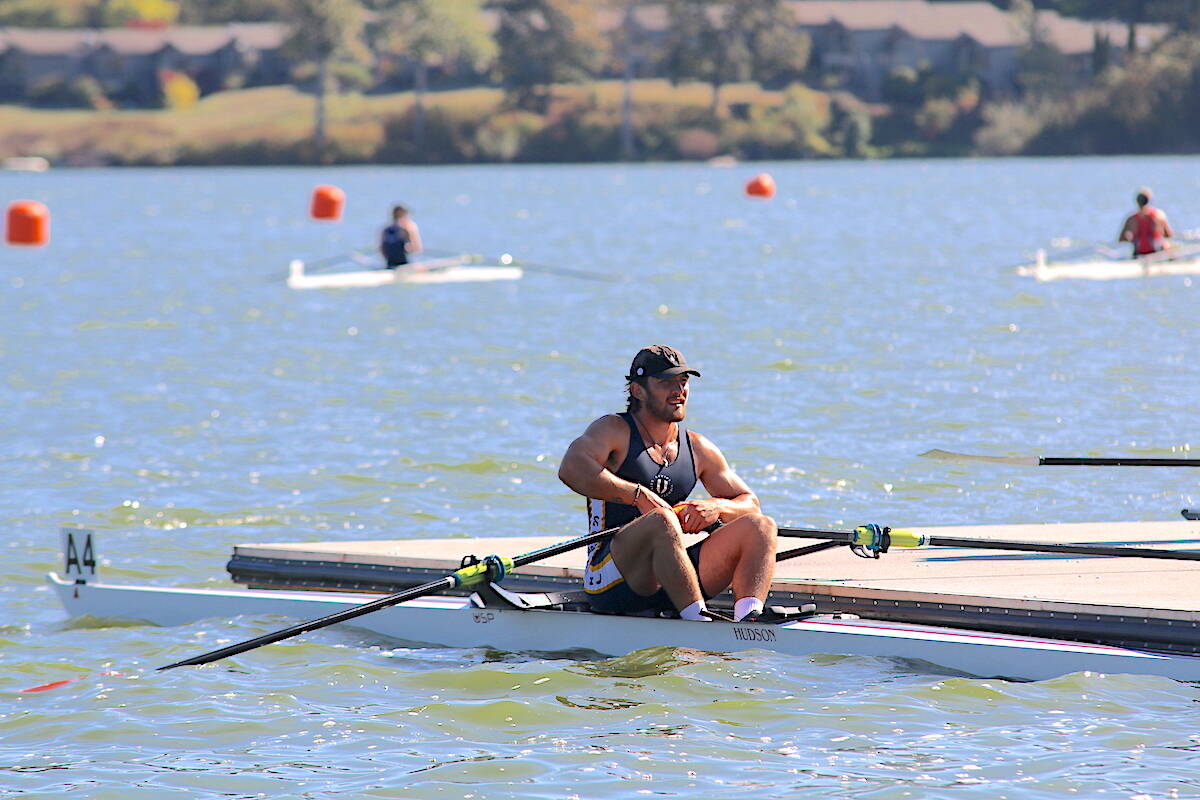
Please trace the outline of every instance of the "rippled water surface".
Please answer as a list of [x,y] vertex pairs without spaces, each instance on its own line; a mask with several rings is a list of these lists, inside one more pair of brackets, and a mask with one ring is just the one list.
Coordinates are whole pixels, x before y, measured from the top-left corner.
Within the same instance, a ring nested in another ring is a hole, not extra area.
[[[814,527],[1177,519],[1180,508],[1200,504],[1196,474],[1188,470],[1046,469],[936,462],[918,455],[931,448],[1003,455],[1172,455],[1194,445],[1198,287],[1188,278],[1036,284],[1012,269],[1054,238],[1112,239],[1138,185],[1151,184],[1178,229],[1200,228],[1200,158],[781,164],[743,166],[372,168],[317,170],[113,170],[0,173],[0,199],[40,199],[52,210],[50,247],[0,250],[0,524],[0,797],[773,797],[924,798],[1198,797],[1197,687],[1156,678],[1078,674],[1029,685],[962,678],[920,664],[831,656],[802,660],[754,650],[729,656],[661,648],[603,661],[580,654],[551,659],[487,650],[409,649],[334,627],[203,669],[154,674],[157,665],[288,624],[278,617],[210,620],[175,629],[67,620],[42,582],[58,562],[58,528],[73,524],[98,531],[103,576],[112,581],[223,587],[225,558],[237,542],[578,534],[583,508],[555,479],[559,455],[591,419],[622,406],[622,375],[638,346],[661,341],[679,346],[705,375],[694,382],[689,421],[716,441],[780,522]],[[412,205],[429,247],[514,256],[541,267],[517,282],[294,293],[283,286],[287,263],[369,245],[394,201]],[[336,183],[349,197],[345,221],[321,225],[304,216],[315,184]],[[781,189],[770,202],[744,198],[742,183],[765,167]],[[603,283],[555,274],[555,268],[595,270],[621,279]],[[18,690],[71,677],[80,680],[33,695]]]

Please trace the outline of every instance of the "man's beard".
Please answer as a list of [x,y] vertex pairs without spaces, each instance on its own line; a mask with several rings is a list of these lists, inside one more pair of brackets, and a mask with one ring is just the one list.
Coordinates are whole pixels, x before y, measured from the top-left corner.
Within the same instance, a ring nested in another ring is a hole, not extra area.
[[664,422],[677,422],[681,421],[685,418],[686,410],[686,399],[682,405],[676,406],[672,405],[666,398],[656,403],[647,403],[646,408],[649,413],[656,418]]

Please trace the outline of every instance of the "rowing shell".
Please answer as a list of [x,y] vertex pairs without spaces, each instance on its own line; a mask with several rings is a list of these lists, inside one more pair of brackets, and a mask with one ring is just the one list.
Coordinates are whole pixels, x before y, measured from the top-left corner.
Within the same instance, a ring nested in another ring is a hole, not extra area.
[[1200,252],[1193,248],[1185,250],[1168,250],[1138,258],[1111,260],[1101,259],[1061,262],[1047,262],[1045,250],[1038,250],[1034,264],[1018,267],[1018,275],[1032,277],[1041,282],[1063,279],[1109,280],[1159,276],[1200,274]]
[[365,270],[312,274],[306,273],[304,262],[298,259],[290,261],[287,285],[293,289],[315,289],[372,287],[398,283],[422,284],[514,280],[521,278],[523,274],[522,268],[511,266],[486,266],[468,265],[469,257],[458,256],[450,258],[425,260],[393,269],[380,268]]
[[[580,611],[497,607],[476,597],[428,596],[357,617],[353,626],[408,643],[452,647],[493,647],[514,652],[546,652],[584,649],[611,656],[665,644],[721,653],[760,648],[796,656],[835,654],[923,661],[973,676],[1040,680],[1080,671],[1158,675],[1185,681],[1200,681],[1200,657],[1158,654],[1103,645],[857,618],[853,615],[819,615],[772,624],[699,623],[673,619],[596,615]],[[70,616],[133,620],[171,627],[210,618],[275,614],[296,619],[315,619],[362,604],[362,594],[302,591],[224,590],[115,585],[65,580],[53,572],[47,577]]]

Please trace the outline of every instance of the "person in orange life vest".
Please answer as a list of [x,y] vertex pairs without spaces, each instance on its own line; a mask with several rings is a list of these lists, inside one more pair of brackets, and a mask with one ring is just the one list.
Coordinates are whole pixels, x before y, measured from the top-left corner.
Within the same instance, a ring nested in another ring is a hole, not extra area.
[[[599,417],[568,447],[557,474],[568,487],[587,498],[591,531],[621,527],[613,537],[590,547],[584,581],[591,605],[595,611],[631,614],[677,612],[684,620],[711,621],[706,602],[731,586],[735,599],[734,618],[739,621],[758,618],[774,576],[777,524],[761,512],[758,499],[709,439],[684,427],[691,377],[700,377],[675,348],[655,344],[636,353],[627,378],[627,412]],[[685,548],[683,535],[702,532],[719,522],[723,524],[702,541]],[[698,481],[711,497],[687,500]]]
[[1125,220],[1118,241],[1132,242],[1134,257],[1161,251],[1170,246],[1166,239],[1174,235],[1164,212],[1149,205],[1152,195],[1148,188],[1140,188],[1136,196],[1136,201],[1139,209]]
[[380,252],[389,270],[409,263],[408,255],[420,252],[422,247],[419,229],[411,217],[408,209],[401,205],[395,205],[392,210],[393,223],[382,230],[380,242]]

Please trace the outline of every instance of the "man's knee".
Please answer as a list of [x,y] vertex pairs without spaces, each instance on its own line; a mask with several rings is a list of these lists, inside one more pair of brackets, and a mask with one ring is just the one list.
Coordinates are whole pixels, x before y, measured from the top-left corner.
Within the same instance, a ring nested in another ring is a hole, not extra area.
[[630,526],[629,532],[639,539],[657,544],[662,544],[682,546],[682,529],[676,514],[669,509],[656,508],[643,516]]
[[760,548],[768,549],[773,553],[776,547],[778,527],[773,518],[760,513],[747,514],[749,534]]
[[681,525],[677,515],[673,510],[659,507],[647,513],[644,517],[647,521],[657,527],[662,528],[675,533],[682,533]]

